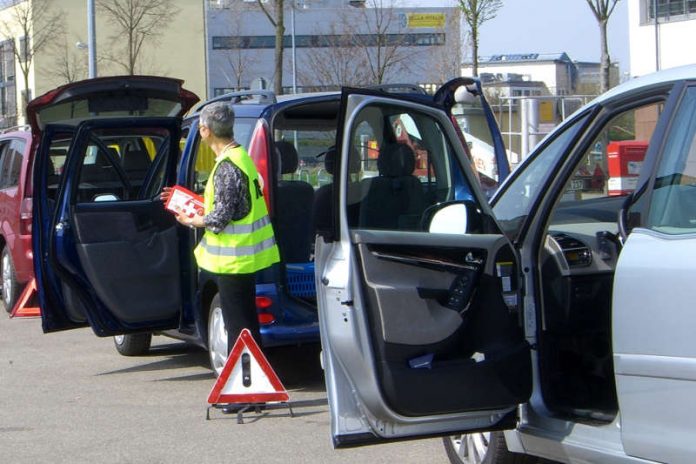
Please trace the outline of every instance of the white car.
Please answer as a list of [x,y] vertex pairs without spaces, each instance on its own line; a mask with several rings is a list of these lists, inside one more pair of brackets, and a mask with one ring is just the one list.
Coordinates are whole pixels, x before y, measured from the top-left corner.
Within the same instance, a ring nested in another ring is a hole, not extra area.
[[[351,446],[417,437],[443,436],[452,462],[520,463],[541,457],[562,462],[651,462],[690,463],[696,461],[696,309],[691,286],[696,275],[696,65],[637,78],[603,95],[575,113],[546,138],[501,187],[489,205],[466,156],[466,146],[442,109],[416,102],[396,101],[382,95],[343,91],[344,123],[337,163],[334,228],[318,237],[315,249],[320,326],[334,446]],[[420,133],[419,147],[427,152],[427,175],[411,176],[411,153],[394,145],[389,122],[408,114]],[[379,150],[380,176],[361,181],[350,160],[364,150],[359,141],[369,138]]]

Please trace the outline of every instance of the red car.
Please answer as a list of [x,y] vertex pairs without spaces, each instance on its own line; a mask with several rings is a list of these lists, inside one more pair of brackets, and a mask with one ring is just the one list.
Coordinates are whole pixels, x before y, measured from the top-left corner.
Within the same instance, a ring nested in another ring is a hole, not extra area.
[[0,134],[0,247],[1,251],[0,268],[2,291],[2,301],[7,311],[11,311],[24,285],[33,278],[33,272],[31,238],[32,213],[31,182],[31,166],[33,155],[32,137],[29,129],[15,128]]

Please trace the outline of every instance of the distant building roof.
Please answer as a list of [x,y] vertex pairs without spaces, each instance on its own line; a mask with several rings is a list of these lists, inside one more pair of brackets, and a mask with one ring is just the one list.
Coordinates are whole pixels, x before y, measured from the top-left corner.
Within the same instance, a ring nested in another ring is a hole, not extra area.
[[[568,63],[573,62],[565,52],[559,53],[527,53],[505,54],[498,54],[479,58],[479,65],[503,63],[554,62],[561,62]],[[471,64],[471,60],[463,64]]]

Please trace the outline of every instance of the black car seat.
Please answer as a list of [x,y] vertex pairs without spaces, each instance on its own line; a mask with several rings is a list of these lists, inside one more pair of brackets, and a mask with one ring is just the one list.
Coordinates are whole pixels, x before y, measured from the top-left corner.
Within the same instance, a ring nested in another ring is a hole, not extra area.
[[[274,200],[275,233],[281,256],[285,263],[300,263],[309,261],[313,239],[311,219],[314,191],[313,187],[307,182],[296,180],[284,180],[279,177]],[[280,164],[279,176],[285,174],[292,174],[296,172],[299,160],[297,151],[292,143],[284,141],[276,141],[275,146]]]
[[151,162],[149,155],[145,150],[133,150],[125,152],[122,161],[122,166],[131,181],[142,181],[145,177],[149,169]]
[[396,230],[417,230],[420,223],[421,216],[426,206],[425,194],[421,183],[418,178],[412,175],[415,168],[415,155],[413,151],[408,145],[400,143],[387,143],[381,148],[377,163],[379,175],[371,179],[368,190],[360,210],[360,227]]

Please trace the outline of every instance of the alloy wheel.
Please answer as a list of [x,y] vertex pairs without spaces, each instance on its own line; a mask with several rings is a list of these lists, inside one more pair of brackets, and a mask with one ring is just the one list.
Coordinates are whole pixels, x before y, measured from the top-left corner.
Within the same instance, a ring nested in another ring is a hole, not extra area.
[[491,432],[484,432],[482,433],[472,433],[449,437],[453,448],[457,456],[462,464],[479,464],[483,463],[488,451],[491,437]]
[[227,360],[228,353],[227,340],[227,331],[225,327],[222,310],[219,304],[214,304],[211,310],[208,323],[208,347],[211,366],[214,371],[216,376],[219,376]]

